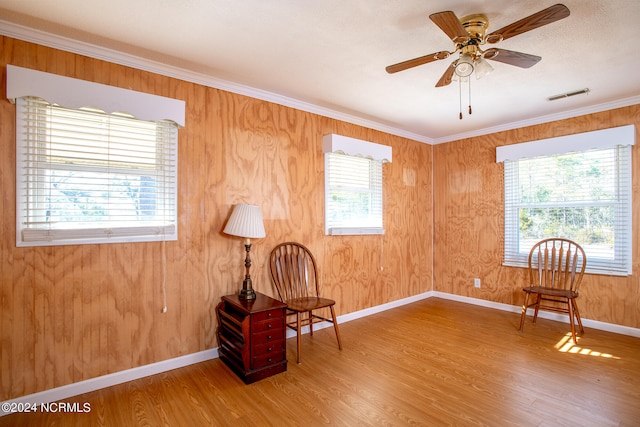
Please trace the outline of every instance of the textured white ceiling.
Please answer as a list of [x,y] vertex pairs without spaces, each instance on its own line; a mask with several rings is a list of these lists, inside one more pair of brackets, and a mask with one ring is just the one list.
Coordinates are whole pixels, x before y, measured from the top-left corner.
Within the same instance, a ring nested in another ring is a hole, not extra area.
[[[463,119],[459,120],[460,88],[456,82],[442,89],[434,86],[453,58],[424,65],[391,75],[385,72],[385,66],[441,50],[453,50],[449,39],[429,18],[429,14],[450,9],[459,17],[483,12],[490,20],[488,33],[554,4],[537,0],[349,0],[109,0],[0,0],[0,33],[15,36],[16,24],[35,41],[31,29],[85,43],[90,46],[106,48],[173,69],[177,75],[184,71],[238,85],[241,89],[281,97],[286,103],[317,107],[319,112],[335,113],[371,126],[432,143],[618,106],[640,103],[640,56],[635,42],[640,14],[639,0],[563,0],[571,13],[568,18],[498,43],[497,47],[542,56],[543,60],[528,70],[492,61],[494,72],[471,83],[472,116],[466,115],[468,88],[463,86]],[[589,87],[589,94],[549,102],[546,97]]]

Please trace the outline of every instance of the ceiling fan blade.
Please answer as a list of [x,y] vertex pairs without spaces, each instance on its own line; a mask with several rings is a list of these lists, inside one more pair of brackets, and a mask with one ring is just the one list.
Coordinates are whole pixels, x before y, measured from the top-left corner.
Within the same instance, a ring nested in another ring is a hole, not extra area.
[[502,28],[489,34],[486,38],[487,42],[492,43],[507,39],[532,30],[565,18],[569,16],[570,12],[568,8],[562,4],[556,4]]
[[470,36],[460,22],[456,15],[451,11],[445,11],[432,14],[428,17],[455,43],[464,43],[470,40]]
[[443,74],[438,82],[437,81],[436,87],[442,87],[450,84],[451,83],[457,61],[454,61],[454,62],[450,64]]
[[495,48],[491,48],[486,51],[484,55],[485,59],[491,60],[523,68],[529,68],[539,62],[542,58],[539,56],[513,51]]
[[385,67],[386,71],[391,74],[421,65],[447,58],[449,57],[450,53],[446,51],[441,51],[405,61],[392,65]]

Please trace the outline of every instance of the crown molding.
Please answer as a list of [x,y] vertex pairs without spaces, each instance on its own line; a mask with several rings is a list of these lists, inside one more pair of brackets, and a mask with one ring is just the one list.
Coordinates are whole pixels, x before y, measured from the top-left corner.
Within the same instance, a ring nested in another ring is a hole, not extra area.
[[103,47],[16,24],[0,19],[0,34],[25,41],[90,57],[178,79],[205,86],[254,98],[364,127],[427,144],[433,145],[505,131],[579,116],[633,105],[640,104],[640,95],[623,99],[524,120],[447,136],[435,138],[411,132],[351,114],[346,113],[245,85],[239,84],[207,75]]
[[428,137],[371,120],[302,101],[267,91],[221,79],[208,75],[173,66],[122,52],[16,24],[0,19],[0,34],[17,39],[81,55],[162,75],[217,89],[242,95],[334,119],[358,125],[397,136],[429,144],[433,144],[433,139]]
[[540,116],[534,118],[518,121],[496,126],[448,136],[432,139],[432,144],[438,144],[455,141],[463,139],[481,136],[514,129],[546,123],[585,115],[640,104],[640,95],[627,98],[566,111],[548,115]]

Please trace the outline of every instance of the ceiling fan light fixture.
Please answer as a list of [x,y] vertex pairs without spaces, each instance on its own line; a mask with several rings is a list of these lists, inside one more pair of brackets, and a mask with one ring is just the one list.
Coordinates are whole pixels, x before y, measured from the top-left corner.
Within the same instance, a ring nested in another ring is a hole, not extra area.
[[490,73],[494,70],[492,66],[485,60],[481,57],[475,61],[475,69],[476,79],[479,79],[485,76]]
[[472,56],[466,53],[461,55],[455,66],[455,74],[459,77],[468,77],[473,73],[474,69],[474,64]]

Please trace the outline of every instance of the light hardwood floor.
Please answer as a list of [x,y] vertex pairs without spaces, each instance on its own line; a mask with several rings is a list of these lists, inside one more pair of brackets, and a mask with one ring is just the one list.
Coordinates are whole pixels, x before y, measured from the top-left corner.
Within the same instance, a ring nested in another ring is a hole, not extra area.
[[640,426],[640,339],[587,328],[577,347],[569,341],[569,325],[540,318],[535,326],[528,317],[523,334],[518,332],[519,315],[436,298],[426,300],[342,324],[343,350],[338,350],[332,329],[327,328],[303,338],[302,365],[295,364],[295,337],[288,340],[288,371],[247,386],[219,360],[213,360],[71,398],[68,402],[90,404],[91,412],[74,414],[14,414],[0,418],[0,426],[204,426],[402,426],[406,425],[571,426]]

